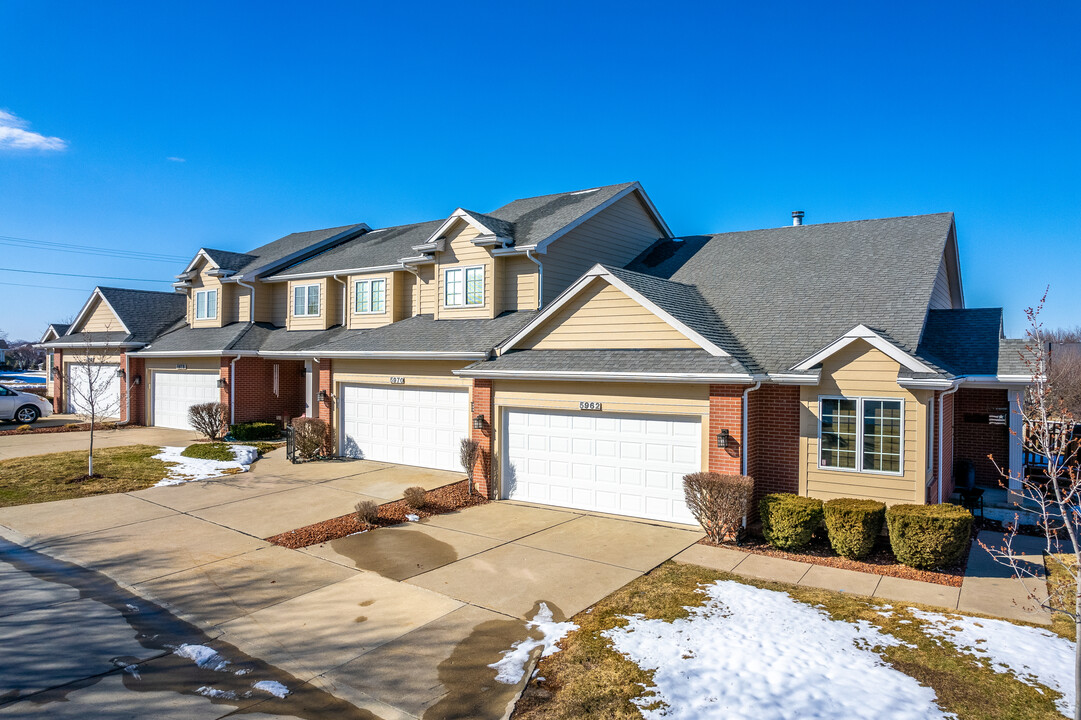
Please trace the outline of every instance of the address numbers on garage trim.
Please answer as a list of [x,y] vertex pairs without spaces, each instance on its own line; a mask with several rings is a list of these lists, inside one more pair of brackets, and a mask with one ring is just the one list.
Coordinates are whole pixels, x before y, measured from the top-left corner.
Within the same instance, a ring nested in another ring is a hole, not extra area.
[[579,410],[602,411],[602,403],[595,401],[580,401],[579,406]]

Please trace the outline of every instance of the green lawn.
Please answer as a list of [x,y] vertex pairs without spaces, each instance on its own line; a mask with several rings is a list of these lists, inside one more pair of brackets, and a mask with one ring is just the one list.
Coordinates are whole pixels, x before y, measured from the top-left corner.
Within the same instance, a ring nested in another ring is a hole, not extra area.
[[281,443],[257,442],[241,442],[231,443],[219,442],[197,443],[186,448],[181,454],[186,457],[230,462],[235,460],[235,456],[230,448],[231,444],[243,445],[255,447],[261,456],[283,445]]
[[[536,674],[545,680],[532,680],[518,705],[514,720],[629,719],[642,717],[630,699],[644,695],[652,675],[614,651],[602,631],[625,624],[624,616],[636,614],[667,621],[687,617],[686,607],[702,606],[706,597],[695,589],[700,585],[722,579],[789,593],[797,601],[820,606],[835,620],[865,620],[914,647],[880,648],[880,656],[895,668],[935,690],[939,706],[965,720],[1028,720],[1061,718],[1051,698],[1005,674],[997,674],[971,658],[924,635],[905,605],[821,590],[764,582],[755,582],[696,566],[668,562],[609,596],[589,610],[572,618],[581,628],[562,641],[563,650],[541,661]],[[893,606],[888,618],[877,612],[885,605]],[[920,607],[925,610],[943,612],[940,608]]]
[[145,445],[96,449],[94,453],[94,471],[103,477],[77,481],[87,473],[87,452],[83,450],[24,457],[0,461],[0,507],[19,505],[137,490],[152,486],[166,476],[166,463],[151,457],[161,452],[161,447]]

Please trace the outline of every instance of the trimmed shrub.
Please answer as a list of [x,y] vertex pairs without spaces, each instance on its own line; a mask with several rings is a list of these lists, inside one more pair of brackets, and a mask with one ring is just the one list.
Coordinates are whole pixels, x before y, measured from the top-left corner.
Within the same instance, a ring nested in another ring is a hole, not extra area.
[[426,503],[426,492],[423,487],[414,486],[406,489],[403,493],[403,498],[406,505],[411,509],[417,510],[422,508]]
[[225,414],[226,406],[217,402],[210,402],[190,406],[188,412],[188,419],[192,428],[212,441],[217,440],[222,436],[225,425]]
[[824,519],[831,545],[838,555],[848,558],[862,558],[871,552],[884,524],[886,507],[884,503],[876,501],[847,498],[836,498],[823,503]]
[[814,532],[821,524],[823,517],[823,503],[818,499],[787,493],[766,494],[761,500],[759,506],[765,540],[778,549],[793,550],[805,547],[810,541]]
[[230,433],[236,441],[241,441],[279,440],[281,434],[280,429],[276,423],[270,422],[250,422],[235,424],[230,426]]
[[972,514],[965,508],[953,504],[919,505],[901,504],[888,507],[886,517],[892,550],[900,563],[919,569],[925,569],[948,566],[956,562],[969,547],[971,542]]
[[748,476],[710,472],[696,472],[684,476],[683,481],[685,501],[691,512],[713,542],[733,541],[738,539],[751,504],[754,488],[754,480]]
[[293,420],[295,449],[298,454],[305,459],[312,459],[322,454],[329,443],[329,428],[326,422],[321,419],[300,417]]
[[370,528],[376,521],[378,517],[378,506],[373,500],[363,500],[356,503],[355,508],[356,517],[359,523],[366,528]]

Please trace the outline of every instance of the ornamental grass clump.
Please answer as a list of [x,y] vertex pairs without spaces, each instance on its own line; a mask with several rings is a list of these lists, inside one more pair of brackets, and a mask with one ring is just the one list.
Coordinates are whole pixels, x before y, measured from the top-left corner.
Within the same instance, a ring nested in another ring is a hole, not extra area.
[[823,503],[824,519],[830,543],[834,551],[840,556],[855,559],[864,557],[871,552],[884,524],[886,508],[885,504],[877,501],[846,498],[836,498]]
[[774,547],[785,550],[797,550],[806,546],[812,538],[814,532],[821,524],[823,517],[822,500],[788,493],[766,494],[761,500],[759,506],[764,538]]
[[754,489],[754,480],[748,476],[710,472],[696,472],[684,476],[683,480],[686,505],[712,541],[718,543],[738,540],[751,505]]
[[948,504],[924,505],[903,504],[892,506],[885,512],[891,546],[898,561],[911,567],[922,569],[946,567],[957,562],[970,545],[973,516],[968,510],[960,506]]

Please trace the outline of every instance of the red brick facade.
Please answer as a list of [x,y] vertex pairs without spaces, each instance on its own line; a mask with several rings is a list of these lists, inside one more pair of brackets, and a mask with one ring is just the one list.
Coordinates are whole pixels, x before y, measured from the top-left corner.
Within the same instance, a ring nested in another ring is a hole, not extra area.
[[[254,357],[240,357],[235,364],[236,383],[232,397],[234,403],[233,422],[238,423],[259,421],[274,422],[284,426],[295,417],[303,415],[305,407],[303,361],[269,359]],[[275,367],[278,376],[275,384]]]
[[[995,466],[996,461],[1003,469],[1008,466],[1009,458],[1010,433],[1007,425],[990,425],[987,416],[1003,414],[1009,422],[1010,406],[1008,392],[1003,389],[986,389],[962,387],[953,397],[955,401],[953,454],[956,459],[971,461],[974,467],[976,483],[983,486],[998,487],[1003,478]],[[952,462],[944,467],[952,469]],[[987,455],[993,456],[994,462]]]
[[[744,448],[742,433],[742,397],[745,387],[737,385],[709,385],[710,416],[709,425],[709,455],[708,470],[716,472],[730,474],[741,474],[741,459]],[[728,430],[729,439],[727,448],[719,448],[717,438],[723,430]]]
[[[120,382],[120,409],[119,414],[121,422],[127,422],[137,425],[145,425],[145,408],[143,384],[145,380],[145,362],[142,358],[134,357],[127,357],[126,353],[121,352],[119,366],[125,373]],[[139,384],[135,384],[137,377]]]
[[764,385],[748,394],[748,474],[755,479],[755,508],[762,496],[769,493],[799,493],[799,479],[800,416],[801,410],[799,386]]
[[[470,420],[471,436],[480,446],[480,452],[474,470],[473,478],[475,487],[478,493],[490,498],[494,488],[491,482],[492,438],[494,403],[492,380],[474,379],[472,390],[472,411]],[[472,418],[483,414],[484,420],[482,428],[473,428]]]
[[53,356],[54,377],[50,379],[52,383],[53,409],[54,413],[61,413],[65,412],[63,377],[64,370],[63,361],[63,350],[55,350]]

